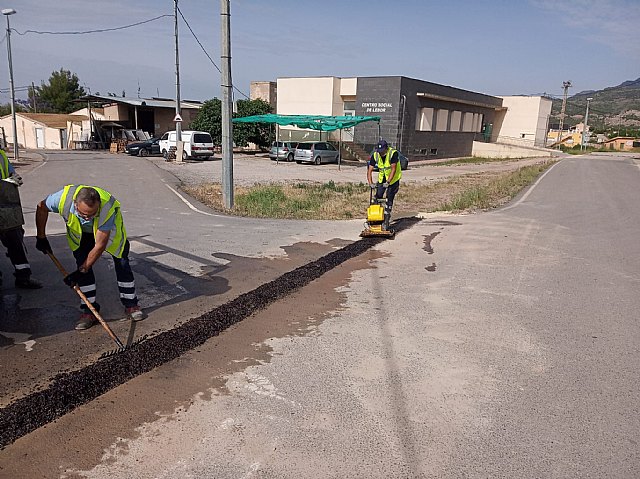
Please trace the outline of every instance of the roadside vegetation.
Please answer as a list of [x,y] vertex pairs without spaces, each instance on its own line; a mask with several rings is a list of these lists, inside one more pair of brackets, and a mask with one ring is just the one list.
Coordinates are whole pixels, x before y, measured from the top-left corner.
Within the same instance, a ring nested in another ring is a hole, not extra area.
[[[265,184],[248,187],[236,187],[234,197],[235,207],[229,211],[223,207],[221,184],[211,183],[185,188],[186,192],[215,210],[233,215],[265,218],[326,220],[363,218],[369,201],[369,187],[364,183],[352,183],[338,184],[331,181],[325,183]],[[451,211],[458,212],[489,209],[505,204],[555,162],[547,161],[508,172],[480,173],[457,176],[448,180],[427,184],[408,182],[402,184],[395,203],[394,216],[413,214],[420,212]]]
[[465,158],[461,158],[450,160],[434,162],[429,165],[434,167],[441,166],[449,166],[461,164],[480,164],[489,163],[510,162],[521,158],[516,157],[502,158],[473,157],[469,157]]

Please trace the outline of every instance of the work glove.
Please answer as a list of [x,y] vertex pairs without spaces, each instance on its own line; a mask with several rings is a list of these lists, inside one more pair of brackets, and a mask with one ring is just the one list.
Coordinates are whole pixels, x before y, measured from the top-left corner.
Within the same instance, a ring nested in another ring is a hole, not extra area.
[[371,189],[376,189],[377,187],[377,185],[373,183],[370,183],[369,186]]
[[387,182],[386,182],[381,185],[385,188],[388,188],[389,187],[389,183]]
[[42,253],[46,255],[46,254],[53,253],[50,245],[48,240],[45,236],[44,238],[37,238],[36,241],[36,249],[42,252]]
[[7,181],[8,181],[15,184],[15,185],[20,186],[23,184],[23,180],[21,177],[21,176],[14,172],[14,173],[10,175],[7,179]]
[[77,285],[78,285],[85,273],[83,273],[78,270],[77,270],[73,272],[64,277],[64,281],[68,286],[72,288]]

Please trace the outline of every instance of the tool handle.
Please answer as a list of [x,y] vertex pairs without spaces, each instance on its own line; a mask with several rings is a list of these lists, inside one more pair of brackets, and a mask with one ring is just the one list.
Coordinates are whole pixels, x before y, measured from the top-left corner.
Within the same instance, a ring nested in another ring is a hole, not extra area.
[[74,285],[73,288],[85,303],[86,305],[103,327],[107,332],[111,338],[115,341],[119,348],[124,348],[124,345],[119,338],[118,338],[88,299],[85,294],[81,291],[79,285]]
[[[124,348],[124,345],[111,329],[88,299],[84,293],[80,289],[79,285],[74,285],[73,288],[81,298],[88,308],[100,323],[112,339],[115,341],[119,348]],[[66,277],[68,273],[60,262],[54,255],[51,251],[48,255],[63,275]]]
[[64,267],[54,255],[52,252],[47,252],[48,255],[52,260],[56,266],[65,277],[68,275],[68,274]]

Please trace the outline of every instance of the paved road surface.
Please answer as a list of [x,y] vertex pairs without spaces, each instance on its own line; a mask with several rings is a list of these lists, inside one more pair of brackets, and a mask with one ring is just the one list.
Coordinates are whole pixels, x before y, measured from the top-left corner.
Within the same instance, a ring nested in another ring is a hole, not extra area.
[[640,278],[640,221],[634,207],[640,200],[640,171],[630,156],[590,156],[562,160],[520,199],[500,211],[470,216],[429,218],[359,258],[341,266],[294,295],[207,342],[202,348],[112,391],[0,451],[0,472],[12,477],[170,478],[179,477],[604,477],[640,477],[640,454],[636,438],[640,427],[638,289]]

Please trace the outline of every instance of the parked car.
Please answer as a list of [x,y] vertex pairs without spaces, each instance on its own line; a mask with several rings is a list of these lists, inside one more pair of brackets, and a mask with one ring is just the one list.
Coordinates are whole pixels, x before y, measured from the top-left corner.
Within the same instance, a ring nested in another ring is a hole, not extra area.
[[269,158],[272,160],[285,160],[289,162],[294,161],[294,151],[296,147],[297,143],[291,142],[274,141],[270,149],[269,154]]
[[339,152],[331,143],[325,142],[300,142],[296,147],[294,157],[296,163],[312,163],[316,165],[323,163],[338,162],[339,156]]
[[[407,157],[402,154],[403,153],[398,152],[399,161],[401,166],[401,170],[405,170],[409,168],[408,167],[409,161]],[[378,168],[376,164],[373,171],[378,171]]]
[[[181,137],[184,146],[183,153],[183,160],[191,158],[208,159],[214,155],[214,147],[212,139],[209,133],[200,131],[185,130],[181,132]],[[170,148],[176,146],[176,131],[168,131],[160,139],[159,143],[161,154],[167,159]]]
[[126,145],[125,152],[131,155],[135,155],[144,157],[150,155],[160,154],[159,138],[151,138],[151,139],[144,141],[133,142]]

